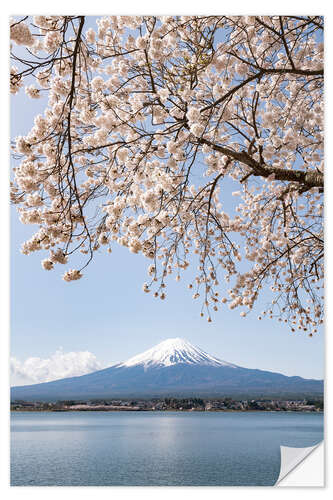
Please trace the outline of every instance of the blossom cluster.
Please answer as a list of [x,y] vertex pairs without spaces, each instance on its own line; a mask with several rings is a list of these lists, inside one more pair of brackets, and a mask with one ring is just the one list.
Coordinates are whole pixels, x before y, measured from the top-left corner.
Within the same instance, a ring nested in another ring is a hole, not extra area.
[[11,70],[12,92],[17,94],[26,78],[36,77],[25,89],[27,96],[35,100],[43,89],[49,96],[44,113],[36,116],[30,133],[16,138],[15,153],[22,159],[16,169],[11,198],[17,204],[22,223],[39,225],[40,229],[21,249],[26,254],[38,250],[49,251],[49,256],[42,261],[43,269],[52,270],[55,264],[64,264],[77,249],[87,258],[81,269],[66,271],[62,279],[69,281],[81,279],[82,269],[102,247],[111,253],[111,243],[115,242],[149,259],[149,281],[142,286],[146,294],[154,288],[154,296],[165,300],[168,275],[174,274],[177,281],[197,260],[197,270],[188,284],[194,299],[202,298],[202,313],[211,323],[211,312],[227,306],[232,309],[240,306],[243,318],[252,310],[263,289],[269,289],[270,302],[262,314],[289,323],[292,330],[315,332],[322,321],[323,242],[322,205],[323,176],[323,46],[320,36],[322,17],[265,16],[109,16],[98,19],[96,29],[86,29],[84,16],[34,16],[31,31],[26,21],[13,21],[11,32],[13,41],[31,48],[37,59],[26,69],[24,59]]

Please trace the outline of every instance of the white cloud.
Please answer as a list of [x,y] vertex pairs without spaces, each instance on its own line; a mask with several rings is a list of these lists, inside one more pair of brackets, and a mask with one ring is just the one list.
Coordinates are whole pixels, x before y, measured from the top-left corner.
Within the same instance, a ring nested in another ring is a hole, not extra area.
[[88,351],[74,352],[70,352],[66,353],[60,348],[48,358],[43,359],[38,357],[33,357],[27,358],[23,363],[13,356],[10,360],[11,386],[22,385],[26,385],[50,381],[63,378],[78,376],[102,369],[102,365],[97,359],[95,355]]

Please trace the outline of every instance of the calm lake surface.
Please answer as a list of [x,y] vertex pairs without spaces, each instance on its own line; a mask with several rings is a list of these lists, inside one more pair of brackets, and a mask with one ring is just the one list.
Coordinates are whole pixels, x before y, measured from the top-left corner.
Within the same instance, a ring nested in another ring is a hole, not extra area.
[[278,478],[280,467],[280,445],[296,447],[306,447],[315,445],[323,439],[323,413],[247,412],[243,413],[159,412],[67,412],[63,413],[43,412],[19,412],[11,415],[11,485],[16,486],[114,486],[118,485],[129,486],[170,486],[273,485]]

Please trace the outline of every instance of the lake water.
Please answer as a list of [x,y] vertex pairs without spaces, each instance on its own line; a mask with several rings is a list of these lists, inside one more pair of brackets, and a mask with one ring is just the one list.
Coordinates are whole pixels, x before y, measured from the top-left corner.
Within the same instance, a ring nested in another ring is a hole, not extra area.
[[42,412],[19,412],[11,415],[11,485],[16,486],[43,486],[47,485],[68,486],[141,486],[158,485],[169,486],[273,485],[278,478],[280,467],[280,445],[296,447],[306,447],[315,445],[323,439],[323,415],[318,413],[247,412],[243,413],[203,412],[68,412],[64,413]]

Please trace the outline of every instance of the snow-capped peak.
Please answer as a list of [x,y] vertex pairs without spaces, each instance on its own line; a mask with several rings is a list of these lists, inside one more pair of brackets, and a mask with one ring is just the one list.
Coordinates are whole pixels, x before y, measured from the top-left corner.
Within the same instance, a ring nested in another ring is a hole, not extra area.
[[227,366],[236,368],[236,365],[218,359],[208,354],[199,348],[194,346],[185,340],[180,338],[171,338],[162,342],[150,349],[125,361],[117,366],[120,367],[129,367],[141,365],[145,368],[157,366],[170,366],[182,363],[193,365]]

